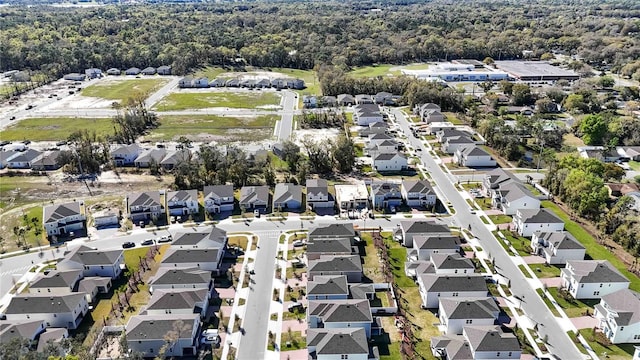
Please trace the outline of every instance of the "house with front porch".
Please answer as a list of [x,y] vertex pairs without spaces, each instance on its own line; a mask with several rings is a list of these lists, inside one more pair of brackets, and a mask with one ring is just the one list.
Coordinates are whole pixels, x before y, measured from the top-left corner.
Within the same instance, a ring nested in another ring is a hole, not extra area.
[[164,213],[164,207],[160,200],[160,195],[159,191],[149,191],[147,192],[134,193],[125,196],[125,200],[130,220],[135,224],[141,222],[145,223],[149,221],[157,222]]
[[135,161],[138,157],[142,150],[138,144],[134,143],[126,145],[121,144],[115,145],[110,152],[111,158],[114,163],[117,167],[127,166],[131,166],[135,165]]
[[166,195],[166,207],[168,210],[169,216],[176,216],[195,215],[199,213],[198,192],[197,190],[180,190],[178,191],[169,191]]
[[302,186],[289,183],[278,183],[275,187],[273,197],[273,209],[283,211],[289,210],[298,211],[302,208]]
[[519,235],[525,237],[532,237],[535,231],[550,232],[564,231],[564,221],[556,215],[551,210],[545,209],[518,209],[512,221],[512,229]]
[[203,190],[204,200],[204,207],[207,212],[213,214],[224,212],[231,212],[234,208],[234,192],[233,185],[215,185],[211,186],[205,186]]
[[566,262],[566,267],[561,270],[562,287],[566,289],[575,299],[600,299],[604,296],[629,287],[630,281],[618,270],[610,263],[605,260],[570,260]]
[[373,209],[383,209],[398,208],[402,203],[402,196],[400,184],[391,182],[373,182],[371,185],[371,201]]
[[258,210],[262,212],[266,212],[267,207],[268,209],[270,195],[268,186],[244,186],[241,188],[239,204],[241,208],[245,209],[245,211]]
[[559,265],[565,265],[567,260],[583,260],[586,253],[585,247],[580,243],[569,233],[564,231],[558,232],[545,232],[537,231],[532,235],[531,246],[533,252],[545,258],[548,264]]
[[57,204],[44,206],[43,211],[43,226],[48,237],[57,236],[67,236],[76,231],[86,229],[86,216],[84,212],[84,204],[75,201],[71,202]]
[[613,344],[629,343],[640,344],[640,294],[630,289],[624,289],[602,296],[599,304],[594,307],[594,316],[598,321],[598,327]]
[[402,197],[407,206],[414,207],[430,207],[436,205],[437,198],[432,186],[428,180],[403,180],[401,184],[401,191]]
[[328,182],[324,179],[317,178],[319,179],[306,179],[306,188],[307,192],[306,197],[306,201],[307,207],[312,209],[321,208],[333,208],[335,203],[333,196],[329,191]]

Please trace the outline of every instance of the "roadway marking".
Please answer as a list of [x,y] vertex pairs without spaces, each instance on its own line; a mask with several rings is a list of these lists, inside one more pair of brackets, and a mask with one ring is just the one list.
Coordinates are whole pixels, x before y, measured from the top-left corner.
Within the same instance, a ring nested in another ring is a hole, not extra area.
[[2,277],[6,275],[13,274],[17,273],[23,270],[27,270],[31,268],[33,266],[25,266],[23,267],[5,271],[0,273],[0,277]]

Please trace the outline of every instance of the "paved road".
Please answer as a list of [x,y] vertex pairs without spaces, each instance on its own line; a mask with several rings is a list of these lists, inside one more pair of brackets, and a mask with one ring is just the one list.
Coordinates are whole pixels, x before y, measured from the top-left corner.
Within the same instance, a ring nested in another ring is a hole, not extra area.
[[252,276],[256,283],[250,286],[250,293],[246,302],[245,318],[243,319],[243,323],[246,328],[244,336],[241,339],[237,359],[244,360],[264,359],[265,355],[269,320],[270,320],[269,305],[272,300],[272,295],[273,281],[280,281],[275,279],[275,260],[277,253],[280,231],[270,231],[259,233],[259,245],[254,268],[256,274]]
[[408,122],[399,110],[393,108],[392,112],[395,116],[401,128],[407,136],[411,145],[417,148],[422,148],[422,161],[440,190],[451,203],[456,211],[455,217],[463,228],[470,225],[473,233],[479,240],[484,250],[495,258],[496,267],[500,273],[508,277],[511,281],[511,290],[514,295],[524,298],[522,308],[528,316],[540,324],[539,331],[541,337],[548,335],[548,347],[550,352],[562,359],[572,360],[584,358],[542,300],[530,286],[527,280],[498,241],[487,228],[480,218],[472,214],[466,201],[460,194],[449,177],[436,163],[420,140],[412,136]]
[[293,118],[295,107],[298,101],[298,94],[292,91],[282,91],[282,100],[281,102],[283,110],[281,111],[282,116],[281,120],[277,124],[276,134],[279,141],[283,141],[288,140],[291,138],[293,123]]

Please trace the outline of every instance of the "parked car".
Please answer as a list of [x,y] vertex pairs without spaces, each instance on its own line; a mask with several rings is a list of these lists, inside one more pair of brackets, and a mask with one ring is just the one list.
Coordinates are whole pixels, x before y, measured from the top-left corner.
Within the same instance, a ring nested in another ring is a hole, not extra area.
[[157,242],[160,243],[171,242],[172,240],[172,236],[170,235],[166,236],[163,236],[157,239]]
[[141,246],[145,246],[152,245],[154,244],[154,240],[152,239],[147,239],[141,242]]
[[293,246],[296,247],[300,247],[304,246],[305,242],[302,240],[296,240],[293,242]]
[[217,329],[207,329],[202,332],[201,343],[201,344],[205,344],[214,346],[218,346],[220,344],[220,340],[221,340]]
[[132,241],[128,241],[122,244],[122,246],[123,249],[131,248],[135,247],[135,243],[131,242]]

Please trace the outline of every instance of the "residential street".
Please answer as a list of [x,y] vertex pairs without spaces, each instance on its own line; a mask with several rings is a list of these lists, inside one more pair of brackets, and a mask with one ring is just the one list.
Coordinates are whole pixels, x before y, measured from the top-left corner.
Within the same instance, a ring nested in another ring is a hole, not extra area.
[[469,206],[459,193],[449,176],[445,173],[428,153],[426,148],[419,139],[412,136],[408,121],[398,109],[392,109],[391,113],[395,115],[397,121],[404,132],[408,137],[410,144],[416,148],[422,148],[421,158],[425,166],[445,197],[449,200],[456,211],[455,217],[463,228],[470,226],[474,235],[478,238],[484,250],[495,258],[495,265],[501,275],[505,276],[511,280],[511,290],[513,294],[523,299],[522,308],[530,319],[534,319],[539,325],[540,337],[547,336],[549,351],[561,359],[571,360],[584,358],[548,308],[535,291],[528,285],[528,281],[511,259],[504,249],[478,216],[471,214]]
[[282,99],[281,101],[282,109],[281,113],[282,117],[276,126],[276,134],[279,141],[283,141],[288,140],[291,138],[293,123],[293,117],[295,108],[298,101],[298,94],[292,91],[282,91]]

